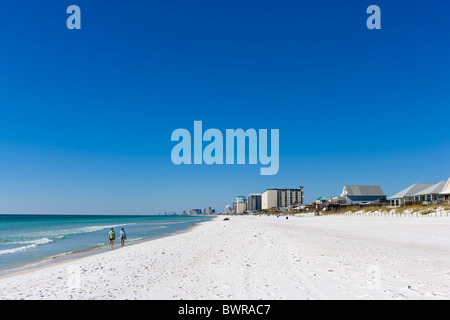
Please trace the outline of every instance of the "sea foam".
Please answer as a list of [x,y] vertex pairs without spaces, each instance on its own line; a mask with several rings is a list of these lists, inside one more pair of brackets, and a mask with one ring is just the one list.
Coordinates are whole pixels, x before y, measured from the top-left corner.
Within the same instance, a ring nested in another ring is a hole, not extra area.
[[27,245],[9,249],[1,250],[0,251],[0,255],[9,254],[25,251],[36,248],[40,245],[44,245],[53,242],[53,240],[46,238],[42,238],[40,239],[25,241],[12,242],[11,244],[27,244]]

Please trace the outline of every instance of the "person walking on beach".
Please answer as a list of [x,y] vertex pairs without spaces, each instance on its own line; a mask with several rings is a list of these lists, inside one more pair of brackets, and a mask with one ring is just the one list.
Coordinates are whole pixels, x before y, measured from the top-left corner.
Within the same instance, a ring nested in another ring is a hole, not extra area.
[[125,233],[124,228],[122,228],[119,235],[121,246],[124,246],[124,244],[126,237],[126,231]]
[[113,248],[113,243],[115,239],[115,233],[113,228],[112,227],[109,233],[109,239],[111,247],[111,251]]

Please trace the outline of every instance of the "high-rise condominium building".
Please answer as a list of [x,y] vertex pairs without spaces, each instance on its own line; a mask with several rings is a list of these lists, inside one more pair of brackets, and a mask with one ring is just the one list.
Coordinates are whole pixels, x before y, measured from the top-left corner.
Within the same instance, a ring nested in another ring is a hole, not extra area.
[[287,207],[294,204],[303,204],[303,187],[299,187],[298,189],[268,189],[262,193],[261,200],[262,209],[267,209],[283,207]]
[[249,194],[247,198],[247,210],[253,212],[257,211],[262,209],[261,202],[261,194]]
[[247,207],[246,198],[244,196],[238,196],[236,199],[237,206],[236,209],[236,213],[243,213],[246,209],[247,211]]

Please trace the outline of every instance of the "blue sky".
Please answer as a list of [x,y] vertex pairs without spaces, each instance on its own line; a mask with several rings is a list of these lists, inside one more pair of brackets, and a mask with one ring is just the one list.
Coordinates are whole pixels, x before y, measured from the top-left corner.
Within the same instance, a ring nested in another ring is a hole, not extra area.
[[[143,214],[211,206],[220,211],[238,195],[261,192],[268,188],[304,186],[306,203],[320,196],[338,196],[345,184],[380,184],[388,196],[416,182],[437,182],[450,177],[448,127],[450,112],[450,51],[448,15],[450,8],[448,1],[348,1],[88,1],[66,1],[12,2],[0,12],[0,213],[84,213]],[[170,156],[172,147],[171,132],[179,127],[193,130],[194,120],[202,120],[204,129],[280,129],[280,169],[275,176],[259,176],[260,165],[173,165]],[[68,30],[66,9],[71,3],[81,7],[81,30]],[[381,30],[368,30],[366,9],[371,3],[381,7]]]

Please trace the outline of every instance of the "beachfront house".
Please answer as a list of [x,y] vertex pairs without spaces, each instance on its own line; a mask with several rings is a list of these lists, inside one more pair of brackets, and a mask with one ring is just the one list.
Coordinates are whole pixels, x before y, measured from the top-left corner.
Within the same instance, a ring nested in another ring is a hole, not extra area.
[[450,194],[449,183],[450,177],[448,181],[443,181],[436,183],[416,183],[388,198],[390,199],[391,205],[401,205],[409,203],[418,202],[426,202],[441,201],[445,200],[445,196],[448,200],[448,194]]
[[444,201],[450,201],[450,178],[449,178],[446,183],[443,189],[440,194],[441,195],[444,197]]
[[323,196],[318,198],[317,198],[315,202],[316,206],[320,207],[327,203],[329,199],[330,198],[324,197]]
[[345,185],[341,196],[346,202],[347,205],[363,205],[372,204],[377,201],[386,200],[386,195],[382,190],[381,186],[377,185]]

